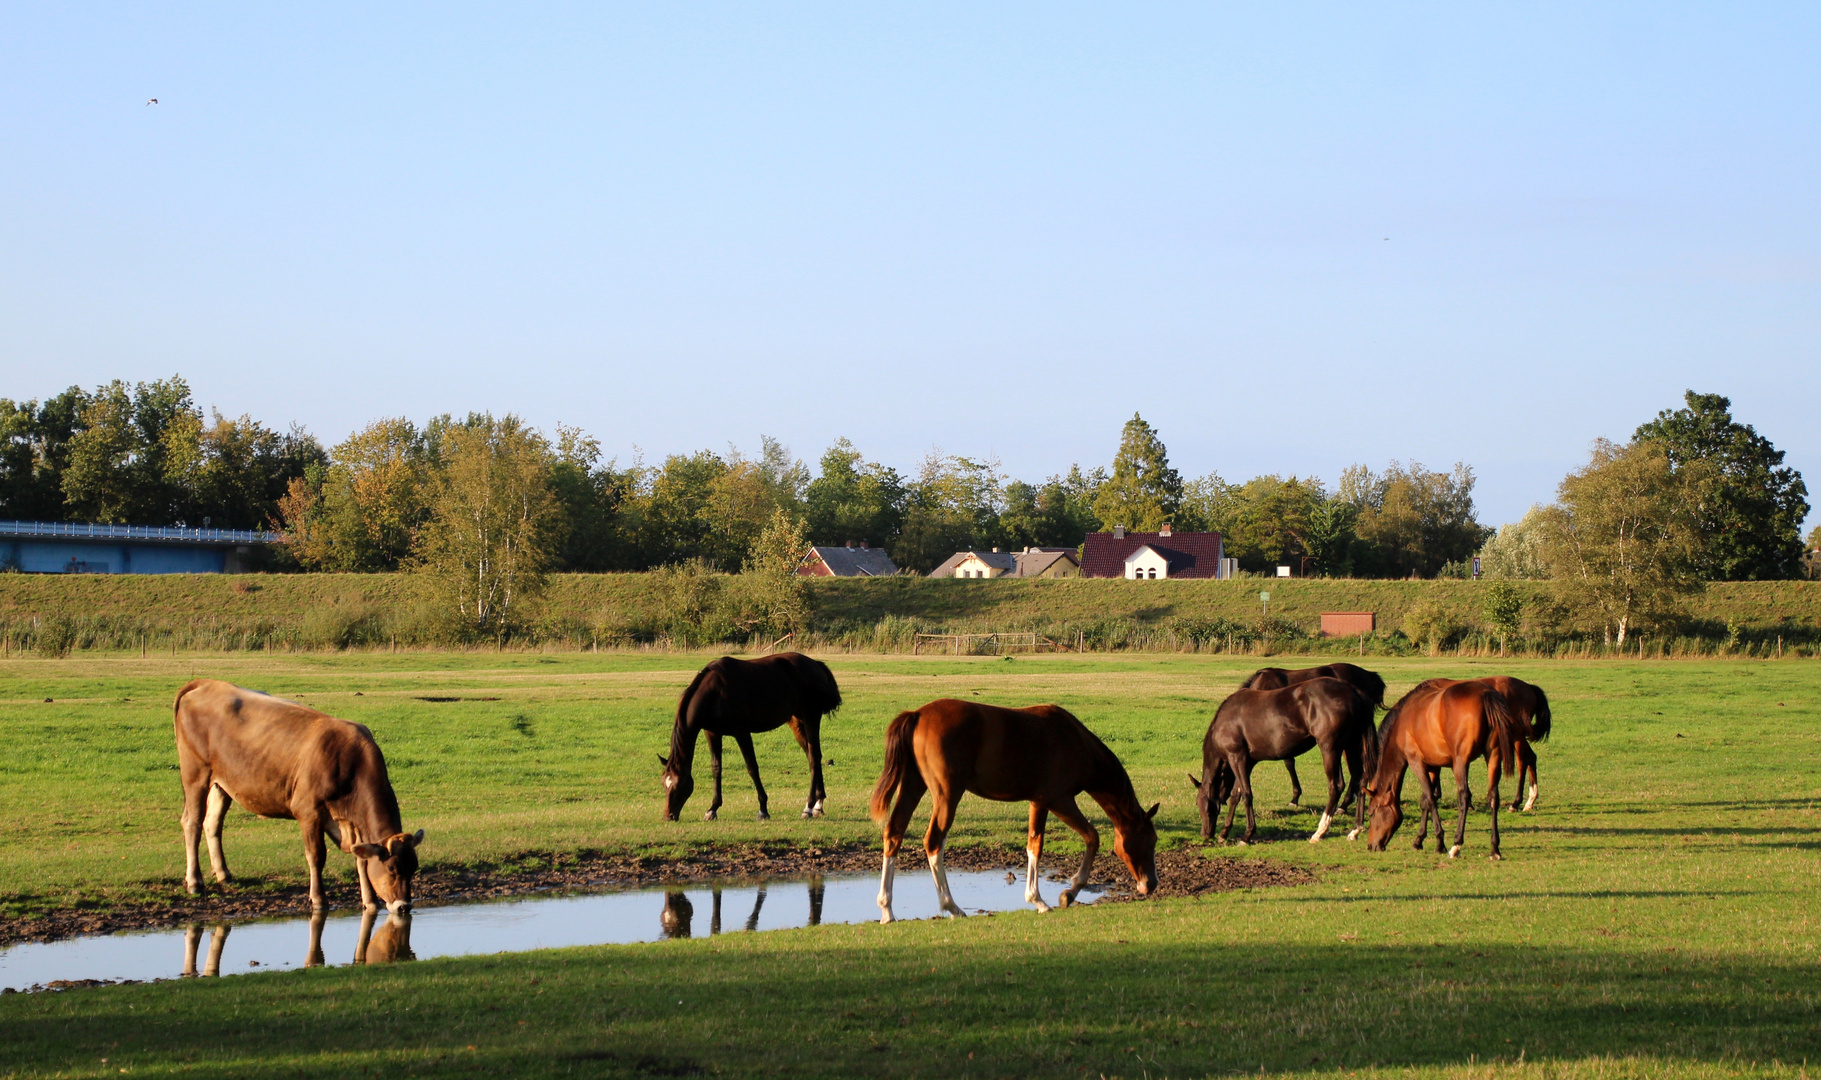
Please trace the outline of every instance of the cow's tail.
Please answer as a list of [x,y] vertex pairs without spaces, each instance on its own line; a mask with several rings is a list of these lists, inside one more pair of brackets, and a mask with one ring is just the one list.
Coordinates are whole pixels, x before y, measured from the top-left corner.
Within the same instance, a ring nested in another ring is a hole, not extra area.
[[182,687],[178,692],[173,703],[174,718],[180,709],[183,698],[189,693],[203,684],[207,680],[193,679]]
[[1484,714],[1491,727],[1492,741],[1501,757],[1503,773],[1510,775],[1516,770],[1516,742],[1530,739],[1532,728],[1510,706],[1506,698],[1496,690],[1488,688],[1483,694],[1481,701]]
[[870,799],[870,815],[875,823],[883,825],[890,814],[893,797],[909,773],[917,768],[913,744],[919,713],[913,710],[900,713],[889,725],[885,737],[884,767]]

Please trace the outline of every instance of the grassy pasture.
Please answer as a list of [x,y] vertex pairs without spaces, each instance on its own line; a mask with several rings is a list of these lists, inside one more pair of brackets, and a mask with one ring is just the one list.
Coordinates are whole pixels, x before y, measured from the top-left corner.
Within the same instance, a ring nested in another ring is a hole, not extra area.
[[[1259,768],[1262,844],[1242,854],[1311,866],[1317,884],[1183,900],[880,927],[832,927],[661,943],[0,998],[0,1075],[412,1075],[1197,1076],[1234,1073],[1476,1076],[1800,1075],[1821,1056],[1821,930],[1816,924],[1821,745],[1821,666],[1810,661],[1592,662],[1391,660],[1380,665],[1396,692],[1429,675],[1509,670],[1550,689],[1558,730],[1541,749],[1543,796],[1536,813],[1504,816],[1506,862],[1485,861],[1484,815],[1474,815],[1463,860],[1410,852],[1405,833],[1382,855],[1341,839],[1303,844],[1315,814],[1287,807],[1282,769]],[[701,657],[418,653],[326,656],[14,659],[0,665],[0,807],[10,825],[0,843],[0,890],[11,912],[156,894],[180,875],[169,698],[191,674],[217,675],[287,695],[372,726],[387,752],[410,827],[426,827],[425,860],[498,859],[531,849],[679,847],[714,840],[777,838],[803,842],[876,837],[862,804],[878,767],[880,730],[898,709],[940,696],[1063,703],[1087,720],[1127,762],[1143,800],[1161,799],[1164,843],[1195,839],[1189,772],[1212,704],[1256,662],[1217,656],[1108,656],[999,659],[831,658],[849,703],[826,728],[831,815],[808,824],[795,817],[808,777],[788,733],[758,740],[775,820],[758,824],[744,771],[730,761],[729,802],[718,823],[700,822],[701,789],[684,823],[662,823],[656,773],[676,695]],[[234,813],[226,839],[237,873],[276,880],[302,877],[295,826]],[[1023,807],[966,801],[955,843],[1007,843],[1022,837]],[[347,859],[336,858],[339,897],[353,894]],[[930,889],[926,876],[908,875],[899,889]]]

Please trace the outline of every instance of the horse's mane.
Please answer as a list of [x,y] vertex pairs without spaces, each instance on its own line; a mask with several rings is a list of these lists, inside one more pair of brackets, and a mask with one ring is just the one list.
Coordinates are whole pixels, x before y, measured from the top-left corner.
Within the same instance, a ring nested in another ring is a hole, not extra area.
[[722,665],[721,658],[711,662],[699,670],[679,699],[672,735],[670,760],[673,764],[666,767],[673,768],[684,742],[684,734],[687,724],[687,710],[690,702],[706,677],[713,671],[718,672]]

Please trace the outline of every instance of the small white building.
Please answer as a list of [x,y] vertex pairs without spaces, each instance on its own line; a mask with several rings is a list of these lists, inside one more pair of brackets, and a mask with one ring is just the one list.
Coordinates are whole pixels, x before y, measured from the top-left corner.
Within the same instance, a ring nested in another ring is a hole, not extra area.
[[1124,561],[1124,577],[1129,580],[1134,579],[1167,579],[1169,575],[1169,560],[1165,555],[1149,545],[1142,545],[1127,555]]

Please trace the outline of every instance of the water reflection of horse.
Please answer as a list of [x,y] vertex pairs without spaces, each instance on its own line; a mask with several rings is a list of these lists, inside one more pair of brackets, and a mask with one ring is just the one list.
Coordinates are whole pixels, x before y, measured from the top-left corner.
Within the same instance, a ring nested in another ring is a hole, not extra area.
[[698,734],[707,733],[715,795],[704,817],[713,820],[722,804],[722,737],[731,735],[740,749],[757,794],[760,820],[768,820],[768,799],[760,777],[751,735],[788,725],[807,756],[811,774],[810,791],[802,814],[805,818],[822,815],[825,798],[819,733],[821,718],[841,706],[840,689],[826,664],[792,651],[745,661],[730,657],[717,658],[702,669],[682,695],[676,713],[669,755],[658,757],[664,768],[662,781],[667,793],[665,819],[676,821],[693,790],[693,758]]
[[896,858],[911,817],[926,790],[932,795],[932,815],[924,843],[941,910],[954,917],[965,914],[952,898],[943,867],[943,852],[959,801],[967,791],[998,801],[1030,801],[1025,898],[1041,912],[1050,910],[1039,894],[1037,873],[1047,816],[1052,811],[1086,843],[1080,867],[1058,902],[1068,906],[1086,882],[1099,846],[1099,834],[1076,807],[1076,796],[1084,791],[1107,812],[1115,831],[1115,851],[1134,877],[1139,896],[1157,889],[1155,804],[1147,811],[1139,803],[1126,770],[1109,748],[1073,715],[1053,704],[1014,709],[944,698],[897,716],[887,729],[884,767],[870,800],[871,817],[884,826],[883,868],[878,902],[883,923],[892,922],[892,887]]
[[[691,936],[694,907],[683,890],[673,889],[666,892],[664,906],[660,916],[660,924],[664,937],[668,939],[687,938]],[[824,901],[825,885],[821,877],[813,877],[808,883],[809,912],[807,926],[820,926]],[[755,932],[767,897],[767,885],[761,883],[757,887],[753,906],[743,925],[747,932]],[[715,935],[722,934],[723,889],[717,886],[712,889],[712,904],[709,933]]]
[[1419,784],[1425,816],[1433,813],[1440,832],[1440,811],[1436,790],[1427,779],[1429,768],[1451,767],[1457,784],[1458,823],[1450,857],[1456,857],[1464,844],[1465,824],[1470,803],[1469,770],[1472,759],[1483,756],[1487,760],[1490,858],[1499,859],[1499,775],[1514,771],[1519,743],[1532,737],[1532,727],[1512,710],[1504,695],[1486,681],[1458,682],[1438,678],[1417,685],[1392,708],[1380,730],[1380,757],[1369,787],[1372,814],[1367,849],[1382,852],[1402,821],[1401,790],[1407,769],[1414,763],[1420,771]]
[[[1241,689],[1265,690],[1278,689],[1317,678],[1336,678],[1350,684],[1377,708],[1382,708],[1386,684],[1379,674],[1351,663],[1338,662],[1305,669],[1261,668],[1242,682]],[[1284,764],[1292,786],[1291,804],[1299,806],[1302,790],[1293,758],[1284,758]],[[1362,781],[1362,773],[1356,767],[1351,770],[1347,789],[1340,801],[1343,805],[1352,802]]]

